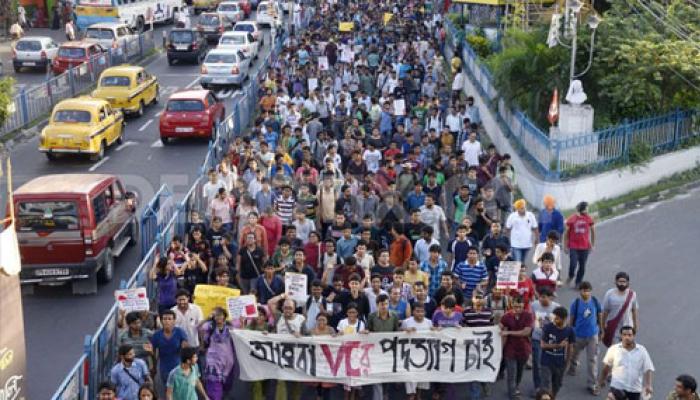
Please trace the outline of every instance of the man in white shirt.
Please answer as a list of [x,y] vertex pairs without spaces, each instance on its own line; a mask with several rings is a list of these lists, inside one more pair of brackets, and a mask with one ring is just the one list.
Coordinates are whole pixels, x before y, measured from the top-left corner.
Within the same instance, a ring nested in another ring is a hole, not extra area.
[[453,79],[452,85],[453,103],[459,100],[461,93],[465,83],[465,76],[461,69],[455,75]]
[[461,121],[459,116],[454,108],[450,107],[449,109],[449,113],[445,120],[445,125],[456,140],[457,137],[462,128]]
[[468,166],[479,166],[479,157],[483,152],[481,144],[477,139],[477,132],[472,131],[469,134],[468,140],[464,141],[461,146],[461,150],[463,151],[464,155],[464,160],[467,162]]
[[607,398],[636,400],[641,399],[642,394],[649,399],[653,394],[653,379],[654,365],[645,347],[635,343],[636,330],[630,326],[623,326],[620,330],[621,342],[614,345],[609,348],[603,360],[603,367],[599,379],[599,386],[603,388],[610,373],[611,377],[610,390]]
[[176,305],[172,309],[176,314],[175,326],[181,328],[187,335],[188,344],[192,347],[198,347],[200,342],[198,332],[198,326],[204,319],[201,308],[197,305],[189,302],[190,298],[190,293],[184,289],[179,289],[176,295]]
[[221,182],[217,173],[215,169],[211,168],[208,172],[209,180],[203,187],[203,198],[204,204],[210,204],[211,200],[215,198],[220,188],[226,189],[225,183]]
[[367,168],[370,172],[375,173],[379,170],[381,159],[382,161],[382,155],[380,151],[376,149],[374,143],[368,143],[367,148],[363,154],[363,159],[367,166]]
[[[415,302],[412,311],[413,315],[402,322],[401,329],[406,332],[421,332],[430,331],[433,326],[431,320],[425,318],[425,305],[419,302]],[[406,392],[409,396],[416,396],[417,389],[424,390],[428,390],[430,387],[430,383],[424,382],[419,383],[413,382],[405,382]]]
[[433,227],[428,225],[423,227],[421,231],[421,239],[417,240],[414,246],[414,254],[418,261],[418,264],[420,264],[427,261],[430,255],[429,250],[430,247],[435,244],[440,245],[439,241],[432,237],[434,231]]
[[435,204],[435,200],[433,194],[427,194],[425,198],[425,204],[420,207],[420,219],[423,223],[432,227],[435,240],[439,242],[441,235],[441,228],[448,234],[449,232],[447,227],[445,214],[442,208]]
[[527,203],[524,199],[519,199],[514,203],[515,211],[509,215],[506,221],[506,235],[510,236],[512,250],[512,254],[514,261],[519,261],[525,264],[528,251],[534,246],[536,246],[539,237],[537,220],[532,212],[527,211],[526,207]]

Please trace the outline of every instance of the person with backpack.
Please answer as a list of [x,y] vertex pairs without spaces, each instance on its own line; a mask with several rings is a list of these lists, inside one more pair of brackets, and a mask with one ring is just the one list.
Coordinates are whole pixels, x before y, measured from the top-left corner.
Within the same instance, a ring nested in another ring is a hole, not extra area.
[[576,368],[578,364],[579,355],[585,348],[587,360],[587,383],[589,391],[595,396],[599,396],[599,388],[596,383],[598,354],[598,344],[602,337],[603,329],[602,308],[597,298],[592,295],[592,286],[588,281],[583,281],[579,286],[580,296],[573,301],[570,307],[570,321],[574,331],[576,339],[568,373],[572,376],[576,376]]

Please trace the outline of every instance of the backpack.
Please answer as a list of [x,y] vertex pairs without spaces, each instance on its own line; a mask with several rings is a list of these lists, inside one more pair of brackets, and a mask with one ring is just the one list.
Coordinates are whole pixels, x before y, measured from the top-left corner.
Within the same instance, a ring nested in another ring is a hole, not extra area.
[[[580,297],[577,297],[573,304],[572,321],[572,328],[575,328],[578,312],[579,303],[582,301]],[[602,311],[602,309],[598,300],[595,296],[592,296],[593,303],[597,313]]]

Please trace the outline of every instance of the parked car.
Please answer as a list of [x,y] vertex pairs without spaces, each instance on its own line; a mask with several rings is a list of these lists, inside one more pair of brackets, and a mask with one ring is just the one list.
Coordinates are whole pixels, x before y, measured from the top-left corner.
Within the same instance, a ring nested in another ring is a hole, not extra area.
[[233,24],[217,13],[202,13],[199,18],[197,28],[209,42],[218,42],[219,39],[224,32],[233,28]]
[[275,29],[280,29],[282,26],[282,18],[283,14],[281,9],[276,2],[261,1],[258,5],[256,17],[256,20],[258,24],[277,28]]
[[234,1],[226,1],[219,4],[217,8],[216,12],[228,21],[232,23],[235,23],[242,20],[244,13],[240,6],[238,2]]
[[57,154],[67,153],[74,154],[88,154],[93,161],[101,160],[104,156],[106,148],[113,144],[122,142],[124,123],[124,118],[122,112],[113,109],[106,100],[89,97],[69,98],[58,103],[54,108],[48,124],[41,132],[39,143],[39,151],[45,153],[49,160],[54,160]]
[[217,122],[223,122],[226,114],[224,106],[210,90],[189,90],[173,94],[169,99],[164,110],[160,116],[159,127],[161,143],[168,145],[171,138],[202,138],[211,139],[215,137]]
[[52,61],[56,56],[58,52],[59,46],[52,38],[40,36],[27,36],[18,40],[12,50],[12,59],[15,72],[19,73],[23,67],[37,68],[45,70],[47,65],[51,65]]
[[243,54],[240,50],[230,49],[216,49],[209,52],[201,67],[201,71],[200,84],[204,89],[215,86],[230,86],[235,85],[242,86],[243,82],[249,77],[250,59]]
[[257,22],[253,21],[239,21],[234,25],[233,30],[235,32],[247,32],[252,34],[255,40],[259,42],[259,47],[264,47],[264,33],[258,26]]
[[210,11],[214,11],[217,7],[221,0],[193,0],[192,3],[194,14],[197,15],[202,12]]
[[125,248],[139,243],[139,226],[136,214],[137,200],[135,193],[127,192],[123,182],[115,175],[91,174],[57,174],[37,177],[23,185],[14,192],[14,211],[22,264],[20,279],[21,285],[48,285],[71,284],[74,295],[97,293],[97,282],[109,282],[114,277],[114,258],[120,256]]
[[57,54],[52,63],[52,70],[54,74],[60,74],[71,68],[90,61],[94,57],[101,55],[105,55],[105,49],[100,46],[99,44],[86,41],[69,41],[60,45]]
[[233,32],[225,32],[220,39],[218,49],[229,49],[240,50],[246,57],[254,60],[258,58],[259,48],[258,43],[254,38],[251,33],[231,31]]
[[134,54],[138,51],[139,41],[138,34],[131,29],[127,24],[121,23],[96,23],[86,28],[84,41],[97,43],[105,49],[113,49],[117,55],[121,55],[125,50],[127,55]]
[[209,49],[209,45],[203,34],[199,31],[195,29],[174,29],[169,32],[166,48],[167,48],[167,53],[168,64],[173,65],[175,61],[192,61],[198,64],[204,59]]
[[144,115],[144,110],[147,105],[152,105],[157,103],[159,99],[159,85],[156,76],[149,74],[142,66],[123,65],[109,68],[101,73],[96,90],[91,93],[93,97],[107,100],[113,109],[118,109],[125,113],[140,116]]

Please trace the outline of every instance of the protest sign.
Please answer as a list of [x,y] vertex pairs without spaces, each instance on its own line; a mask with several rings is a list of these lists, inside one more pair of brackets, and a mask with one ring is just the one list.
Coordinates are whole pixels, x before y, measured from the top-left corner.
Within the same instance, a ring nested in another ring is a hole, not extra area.
[[137,288],[120,290],[115,290],[115,298],[119,305],[119,309],[124,310],[128,313],[132,311],[145,311],[149,310],[149,301],[145,287],[141,287]]
[[260,332],[241,330],[234,330],[234,341],[242,381],[256,381],[270,379],[310,382],[331,382],[354,386],[402,381],[421,382],[495,382],[502,356],[501,340],[498,327],[450,329],[409,333],[401,332],[389,332],[345,335],[336,337],[326,336],[303,337],[297,338],[287,334],[264,334]]
[[292,298],[298,304],[303,304],[307,299],[307,291],[308,279],[305,274],[286,272],[285,275],[285,293],[288,298]]
[[520,268],[521,263],[517,261],[502,261],[499,266],[497,274],[497,279],[496,288],[507,290],[513,289],[517,289],[518,285]]
[[241,317],[250,318],[254,318],[258,316],[256,299],[254,295],[242,295],[244,296],[232,297],[227,298],[227,307],[229,315],[231,319],[237,319]]
[[318,86],[318,78],[308,78],[308,89],[309,93],[313,92]]
[[399,116],[404,116],[406,112],[405,100],[403,99],[398,99],[394,100],[394,115]]
[[318,67],[320,71],[325,71],[329,70],[329,62],[327,56],[319,56],[318,59]]
[[341,32],[349,32],[353,31],[354,27],[354,22],[339,22],[338,30]]
[[384,13],[383,16],[383,21],[384,25],[387,25],[390,20],[392,19],[393,15],[392,13]]
[[240,290],[220,286],[199,284],[195,286],[194,297],[194,303],[200,307],[205,318],[209,317],[209,316],[215,307],[222,307],[223,309],[227,309],[227,298],[232,297],[238,297],[240,294]]

